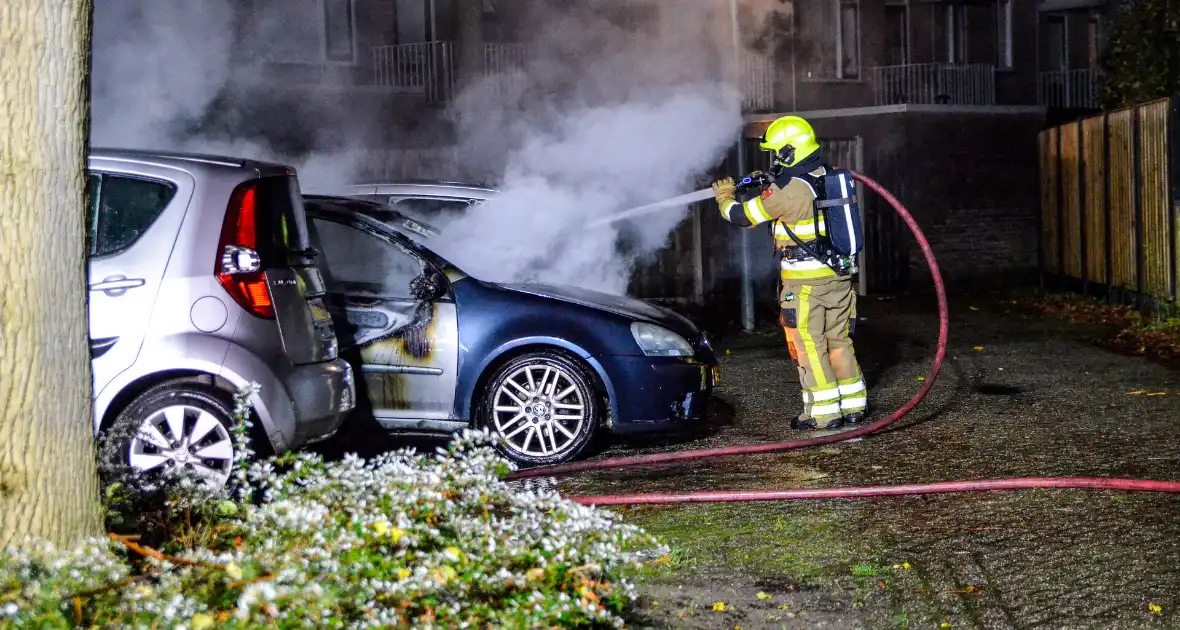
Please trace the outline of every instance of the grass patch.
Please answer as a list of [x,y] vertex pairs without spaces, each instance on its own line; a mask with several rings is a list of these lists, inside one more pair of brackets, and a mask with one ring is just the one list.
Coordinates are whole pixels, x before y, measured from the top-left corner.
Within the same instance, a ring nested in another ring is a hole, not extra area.
[[1040,315],[1064,320],[1074,325],[1099,326],[1106,330],[1098,340],[1105,345],[1127,352],[1172,361],[1180,360],[1180,312],[1175,308],[1154,312],[1144,312],[1126,306],[1109,304],[1096,298],[1067,294],[1034,294],[1017,302],[1024,308]]
[[846,585],[850,577],[876,575],[880,567],[864,561],[870,555],[864,545],[848,533],[841,516],[834,511],[806,504],[752,502],[727,504],[703,504],[667,507],[638,508],[627,511],[625,519],[661,539],[672,551],[662,562],[650,563],[643,578],[658,581],[682,580],[685,573],[706,577],[788,575],[799,583],[818,586]]

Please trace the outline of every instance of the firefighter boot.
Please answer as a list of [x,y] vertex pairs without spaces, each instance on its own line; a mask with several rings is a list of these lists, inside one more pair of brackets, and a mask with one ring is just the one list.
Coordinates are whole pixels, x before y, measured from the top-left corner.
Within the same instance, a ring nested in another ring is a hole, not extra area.
[[791,420],[791,428],[797,430],[827,430],[840,428],[846,420],[842,418],[838,418],[829,420],[821,427],[820,422],[813,418],[805,416],[800,416]]
[[857,411],[848,414],[843,417],[843,424],[850,425],[857,425],[865,420],[865,412],[861,411]]

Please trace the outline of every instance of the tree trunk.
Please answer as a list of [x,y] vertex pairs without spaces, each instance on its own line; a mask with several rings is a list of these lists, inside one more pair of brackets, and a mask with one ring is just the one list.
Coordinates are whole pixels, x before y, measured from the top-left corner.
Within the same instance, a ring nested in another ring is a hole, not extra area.
[[92,0],[4,0],[0,5],[0,41],[4,52],[0,68],[0,549],[28,535],[65,545],[102,533],[92,423],[92,386],[88,341],[84,172],[89,118],[88,83]]

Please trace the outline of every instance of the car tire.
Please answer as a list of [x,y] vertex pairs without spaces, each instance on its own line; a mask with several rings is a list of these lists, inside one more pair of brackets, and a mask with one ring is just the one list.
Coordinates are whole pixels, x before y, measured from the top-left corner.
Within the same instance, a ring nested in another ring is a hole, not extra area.
[[212,485],[220,487],[226,484],[233,469],[236,446],[233,439],[233,403],[229,395],[213,387],[194,382],[176,381],[155,386],[136,397],[118,416],[104,436],[115,442],[106,447],[108,465],[142,471],[150,470],[163,472],[182,467],[207,475]]
[[599,404],[592,374],[584,364],[562,353],[550,351],[537,351],[514,357],[496,369],[489,379],[483,394],[481,425],[498,437],[496,448],[506,457],[522,466],[539,466],[566,462],[579,456],[592,441],[599,423]]

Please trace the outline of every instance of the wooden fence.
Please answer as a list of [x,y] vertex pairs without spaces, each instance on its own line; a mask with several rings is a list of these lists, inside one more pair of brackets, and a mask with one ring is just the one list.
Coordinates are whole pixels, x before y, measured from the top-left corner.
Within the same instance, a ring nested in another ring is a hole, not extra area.
[[1172,137],[1180,129],[1177,117],[1180,99],[1162,99],[1085,118],[1042,131],[1039,136],[1040,175],[1042,206],[1040,264],[1043,278],[1054,280],[1063,287],[1106,295],[1114,301],[1133,301],[1142,305],[1177,302],[1177,265],[1180,249],[1177,239],[1177,214],[1180,204],[1176,183],[1177,143]]

